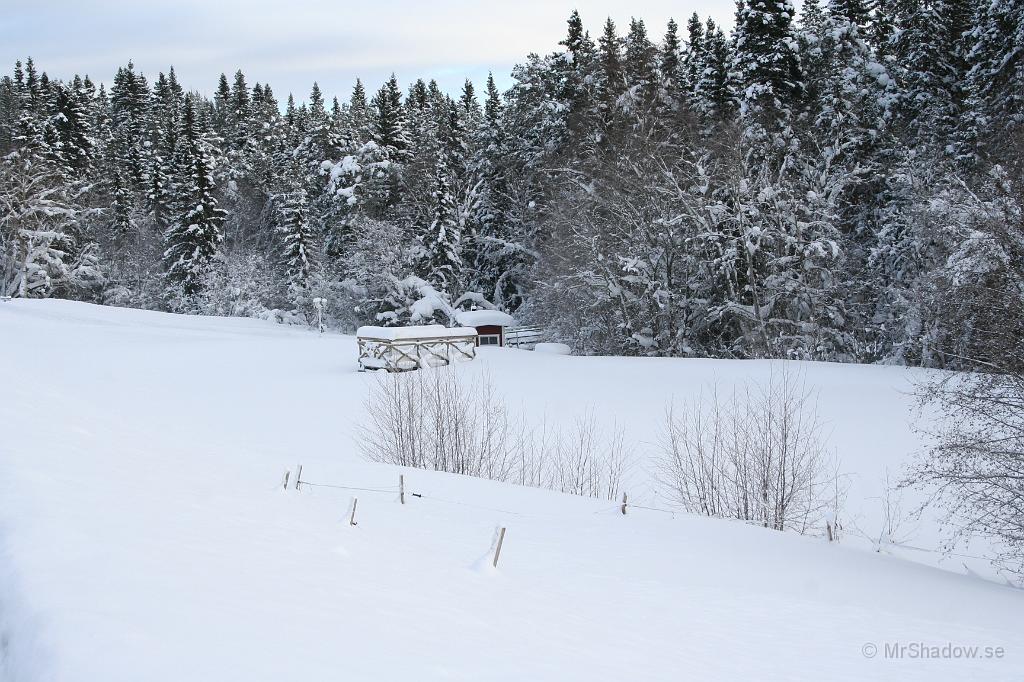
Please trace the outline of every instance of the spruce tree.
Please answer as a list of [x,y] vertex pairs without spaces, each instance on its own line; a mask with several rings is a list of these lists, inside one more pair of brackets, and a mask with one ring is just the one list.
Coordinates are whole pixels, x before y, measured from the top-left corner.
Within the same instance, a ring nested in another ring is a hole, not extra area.
[[558,43],[565,47],[568,53],[575,63],[585,56],[586,48],[586,44],[588,41],[579,12],[574,9],[571,14],[567,22],[567,37]]
[[734,34],[733,69],[736,75],[741,115],[749,120],[761,122],[767,130],[773,130],[782,122],[790,119],[803,95],[804,85],[800,66],[793,20],[795,10],[790,0],[743,0],[738,7]]
[[110,93],[110,106],[112,123],[113,147],[113,155],[117,167],[134,189],[143,189],[146,185],[145,151],[146,126],[151,100],[148,84],[144,76],[135,72],[133,63],[129,62],[127,66],[118,69]]
[[226,213],[219,207],[214,194],[215,190],[208,144],[199,122],[194,97],[186,96],[182,124],[182,135],[178,145],[177,168],[179,175],[175,184],[179,213],[165,235],[163,259],[167,278],[173,294],[180,294],[187,301],[193,301],[202,288],[203,280],[223,238],[222,229]]
[[226,151],[237,153],[244,149],[250,139],[251,129],[251,106],[250,93],[242,70],[236,70],[227,103],[228,109],[223,145]]
[[222,72],[219,77],[217,88],[214,95],[214,107],[215,111],[214,122],[214,129],[218,136],[224,139],[231,139],[233,117],[232,113],[231,90],[227,75]]
[[805,80],[805,91],[804,106],[810,117],[816,116],[821,89],[829,75],[827,74],[829,61],[826,46],[830,21],[818,0],[804,0],[798,34],[799,53]]
[[863,38],[857,21],[864,19],[860,4],[851,0],[832,0],[827,36],[822,45],[825,56],[825,70],[819,88],[815,123],[826,144],[831,164],[837,168],[844,168],[848,174],[846,192],[848,205],[846,230],[861,230],[872,212],[879,169],[878,152],[886,124],[887,110],[891,100],[892,82],[884,66],[878,62],[870,46]]
[[1002,162],[1010,158],[1007,152],[1020,154],[1020,145],[1006,145],[1007,141],[1017,142],[1024,118],[1024,4],[1013,0],[994,0],[979,5],[971,38],[971,46],[967,56],[968,72],[965,85],[968,113],[961,125],[959,150],[961,159],[974,164],[986,156]]
[[458,209],[450,181],[450,170],[442,156],[438,161],[434,178],[435,186],[432,194],[433,206],[430,225],[424,237],[424,265],[425,279],[437,289],[453,297],[459,294],[463,279],[462,236],[458,216]]
[[615,23],[609,17],[604,24],[603,31],[598,43],[601,76],[599,94],[604,116],[606,122],[610,121],[616,106],[617,99],[626,87],[622,50],[622,40],[617,34]]
[[379,147],[385,150],[395,160],[401,160],[407,157],[410,143],[406,126],[406,112],[402,102],[402,96],[395,76],[393,73],[388,81],[383,85],[374,98],[371,104],[372,116],[372,137]]
[[685,90],[691,97],[696,93],[699,81],[703,72],[706,60],[704,45],[704,27],[698,14],[694,12],[690,17],[687,24],[688,39],[683,60],[683,77]]
[[703,39],[703,65],[696,86],[694,97],[696,110],[704,117],[705,122],[713,124],[723,123],[731,119],[734,111],[732,89],[729,72],[730,54],[728,42],[722,30],[717,27],[713,19],[708,18]]
[[310,222],[310,210],[307,194],[301,183],[290,178],[287,182],[289,189],[277,196],[279,219],[278,230],[282,244],[282,256],[286,277],[293,294],[297,296],[308,287],[314,260],[315,231]]
[[477,99],[474,86],[471,80],[466,79],[463,86],[459,99],[459,114],[465,128],[470,135],[481,123],[482,111],[479,101]]
[[943,16],[943,5],[935,0],[904,0],[900,4],[901,14],[898,20],[899,29],[893,42],[893,52],[898,69],[900,89],[897,111],[909,144],[925,143],[942,148],[950,137],[958,118],[958,87],[962,74],[958,73],[956,45],[947,16]]
[[[897,31],[896,22],[896,13],[895,8],[898,3],[894,0],[875,0],[872,11],[872,20],[867,32],[867,39],[880,61],[891,67],[893,41]],[[807,8],[806,3],[804,7],[805,25],[807,24]]]
[[[595,93],[597,61],[595,45],[584,29],[579,13],[574,10],[568,19],[567,36],[559,44],[566,47],[565,57],[557,59],[552,63],[558,73],[557,77],[562,82],[558,97],[566,110],[566,120],[570,135],[579,140],[592,139],[594,130],[598,127],[600,118]],[[581,154],[589,153],[581,148]]]
[[489,73],[487,84],[487,95],[484,107],[484,119],[480,129],[474,166],[480,178],[480,201],[477,209],[473,280],[470,285],[493,303],[503,309],[514,311],[523,303],[526,273],[528,266],[522,241],[522,228],[513,204],[510,173],[514,173],[504,117],[504,104],[493,78]]
[[365,90],[361,80],[357,78],[356,82],[349,101],[349,113],[351,121],[352,131],[353,138],[361,142],[364,142],[370,139],[370,113]]
[[137,254],[139,245],[140,231],[135,219],[134,195],[129,185],[120,174],[115,173],[113,184],[113,204],[111,208],[111,215],[110,232],[115,248],[122,259],[128,259]]
[[657,52],[650,40],[643,20],[633,18],[630,23],[630,27],[625,39],[625,74],[626,82],[635,106],[645,109],[649,108],[657,95],[659,77],[657,71]]
[[678,24],[670,18],[667,25],[660,51],[659,68],[662,83],[669,101],[678,106],[682,101],[682,48],[678,34]]
[[56,138],[55,153],[61,165],[69,175],[81,177],[91,166],[95,143],[92,133],[88,98],[81,80],[76,77],[71,86],[60,83],[55,84],[52,88],[54,94],[52,124]]

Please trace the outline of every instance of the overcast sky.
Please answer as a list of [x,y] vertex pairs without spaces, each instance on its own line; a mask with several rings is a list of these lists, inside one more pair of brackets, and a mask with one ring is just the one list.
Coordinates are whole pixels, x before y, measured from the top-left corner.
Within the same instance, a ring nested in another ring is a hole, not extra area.
[[31,55],[40,69],[57,78],[67,78],[76,72],[109,83],[117,67],[131,59],[149,77],[173,64],[185,88],[211,93],[221,72],[231,75],[241,67],[251,87],[257,81],[271,84],[281,100],[291,91],[302,101],[315,79],[327,95],[346,98],[357,75],[373,90],[393,71],[404,87],[415,77],[434,78],[447,90],[455,92],[467,76],[480,87],[489,69],[504,88],[510,83],[510,68],[529,52],[551,52],[565,33],[565,20],[573,8],[578,8],[588,29],[596,38],[607,15],[624,31],[632,14],[643,18],[653,39],[660,39],[670,15],[684,28],[686,19],[694,10],[730,27],[735,6],[733,0],[691,0],[687,3],[660,0],[576,0],[517,0],[510,2],[479,0],[363,0],[355,3],[342,0],[137,0],[130,2],[99,0],[16,2],[0,13],[0,56],[8,73],[15,60]]

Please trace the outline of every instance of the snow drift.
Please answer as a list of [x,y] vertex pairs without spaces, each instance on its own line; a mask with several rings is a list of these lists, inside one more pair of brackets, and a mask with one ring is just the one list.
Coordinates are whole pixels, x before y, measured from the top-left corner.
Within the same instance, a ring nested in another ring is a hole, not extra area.
[[[178,316],[57,301],[0,302],[0,371],[6,398],[0,405],[0,672],[6,680],[100,681],[345,679],[498,680],[896,680],[1019,679],[1024,673],[1024,592],[963,573],[959,560],[919,553],[945,570],[876,551],[850,533],[838,544],[732,522],[635,508],[622,516],[618,504],[476,479],[368,463],[356,454],[352,436],[373,376],[357,373],[354,339],[247,320]],[[458,367],[468,379],[487,371],[511,404],[562,423],[587,410],[627,428],[642,454],[634,470],[637,505],[663,508],[642,455],[651,449],[666,400],[765,373],[768,363],[571,357],[482,348],[478,359]],[[896,368],[807,364],[839,458],[853,475],[849,516],[867,530],[877,523],[876,499],[886,468],[896,469],[917,446],[908,422],[908,371]],[[932,659],[889,656],[888,644],[1002,646],[1003,657]],[[496,525],[508,528],[497,570],[486,561]],[[282,490],[282,474],[302,463],[304,486]],[[934,528],[924,526],[914,539],[917,546],[934,548]],[[398,474],[405,475],[406,505],[398,502]],[[355,526],[347,513],[353,498],[359,499]]]

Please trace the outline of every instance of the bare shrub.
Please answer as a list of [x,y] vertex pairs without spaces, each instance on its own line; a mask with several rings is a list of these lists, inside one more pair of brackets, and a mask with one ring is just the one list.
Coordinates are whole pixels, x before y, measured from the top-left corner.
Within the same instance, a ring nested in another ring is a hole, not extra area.
[[711,516],[741,519],[779,530],[794,530],[801,533],[821,532],[827,519],[833,527],[844,492],[834,463],[825,450],[814,397],[800,377],[785,369],[773,373],[766,384],[747,384],[724,396],[716,390],[678,411],[672,404],[666,410],[665,426],[660,441],[659,478],[674,499],[687,511]]
[[564,433],[544,417],[536,427],[530,427],[523,415],[511,413],[487,374],[476,382],[465,382],[456,370],[446,367],[380,375],[372,386],[366,402],[368,421],[357,429],[358,440],[363,456],[373,461],[467,475],[556,490],[589,497],[613,498],[619,496],[631,453],[622,429],[616,427],[606,436],[591,412],[579,419]]
[[550,487],[569,493],[584,496],[608,499],[616,498],[620,494],[624,474],[630,455],[623,430],[617,426],[604,438],[591,411],[584,416],[576,419],[572,429],[557,441],[556,456],[552,461],[556,480]]
[[359,427],[358,436],[363,454],[370,460],[413,467],[431,469],[504,481],[510,479],[515,469],[509,444],[518,434],[489,379],[470,385],[462,382],[450,367],[432,370],[383,374],[374,384],[366,405],[370,423]]
[[904,544],[911,540],[917,529],[916,522],[919,517],[919,511],[904,509],[903,486],[893,481],[887,468],[881,495],[876,498],[879,504],[879,529],[877,533],[867,533],[857,528],[861,535],[872,542],[877,552],[881,552],[889,547]]
[[[921,423],[934,424],[920,429],[930,443],[927,451],[914,463],[904,484],[921,487],[931,492],[933,501],[946,510],[951,544],[974,535],[984,536],[993,541],[993,563],[1018,575],[1024,575],[1024,372],[1016,367],[1004,369],[988,364],[984,373],[938,375],[917,387],[921,406],[938,408],[942,420],[923,419]],[[1024,342],[1017,339],[1004,365],[1015,365],[1024,354],[1019,351]]]

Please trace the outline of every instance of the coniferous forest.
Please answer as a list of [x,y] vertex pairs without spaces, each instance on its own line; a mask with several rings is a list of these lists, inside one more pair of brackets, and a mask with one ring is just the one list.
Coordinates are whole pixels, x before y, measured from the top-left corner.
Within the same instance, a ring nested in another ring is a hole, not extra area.
[[529,54],[514,70],[512,87],[501,93],[492,79],[448,95],[433,82],[355,84],[350,93],[330,98],[314,83],[299,103],[268,85],[222,74],[211,98],[189,91],[173,72],[143,75],[130,62],[115,73],[55,80],[29,58],[0,80],[0,296],[69,298],[111,305],[312,323],[318,298],[329,326],[348,331],[361,324],[450,323],[453,308],[500,307],[582,353],[673,356],[778,357],[960,368],[1000,362],[1024,334],[1024,1],[1008,0],[806,0],[799,18],[789,0],[742,0],[731,33],[694,14],[682,25],[586,25],[576,12],[569,17],[564,40],[548,55]]

